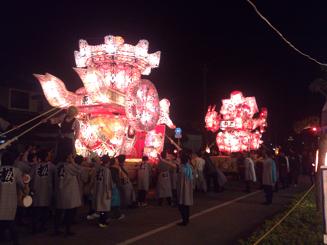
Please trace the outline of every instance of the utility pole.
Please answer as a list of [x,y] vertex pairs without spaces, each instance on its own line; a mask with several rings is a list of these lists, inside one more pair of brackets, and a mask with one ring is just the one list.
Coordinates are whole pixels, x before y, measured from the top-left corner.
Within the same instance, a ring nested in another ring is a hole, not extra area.
[[[203,74],[203,78],[202,82],[203,88],[203,114],[202,118],[203,122],[205,117],[206,116],[207,108],[207,77],[208,69],[206,64],[203,65],[203,71],[202,69]],[[207,137],[207,133],[205,129],[203,129],[204,140],[204,144],[207,145],[208,141]]]
[[323,185],[322,180],[322,175],[321,166],[324,166],[325,162],[325,158],[327,150],[327,99],[325,99],[325,104],[322,110],[320,126],[319,147],[319,154],[318,169],[316,175],[316,203],[317,209],[318,211],[322,211],[323,207],[322,188]]
[[207,77],[208,69],[206,64],[204,64],[203,67],[203,113],[204,117],[206,115],[207,107]]

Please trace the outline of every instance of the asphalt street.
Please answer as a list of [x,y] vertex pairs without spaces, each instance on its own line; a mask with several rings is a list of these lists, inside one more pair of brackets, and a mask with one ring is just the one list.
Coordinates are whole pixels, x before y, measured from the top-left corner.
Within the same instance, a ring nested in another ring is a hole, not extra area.
[[157,206],[155,200],[150,200],[150,204],[148,207],[123,210],[126,216],[125,219],[118,221],[114,220],[109,222],[108,228],[98,228],[95,221],[87,221],[85,210],[81,209],[78,215],[77,224],[73,226],[73,230],[76,234],[72,237],[56,236],[51,236],[52,231],[51,229],[46,233],[42,234],[30,235],[27,228],[25,228],[20,240],[23,245],[55,245],[76,244],[81,245],[92,244],[99,245],[126,244],[149,245],[154,244],[159,245],[186,244],[190,245],[195,244],[218,244],[223,245],[238,244],[238,240],[246,237],[268,218],[273,216],[282,210],[291,202],[295,195],[306,190],[309,186],[304,180],[298,187],[293,187],[274,193],[273,205],[268,206],[262,205],[264,198],[263,192],[256,187],[252,193],[248,194],[242,191],[243,187],[241,183],[237,181],[230,181],[226,186],[225,192],[219,193],[195,193],[195,201],[194,205],[191,209],[191,219],[190,224],[186,227],[180,227],[175,225],[179,220],[179,214],[177,208],[170,207],[166,205],[162,207]]

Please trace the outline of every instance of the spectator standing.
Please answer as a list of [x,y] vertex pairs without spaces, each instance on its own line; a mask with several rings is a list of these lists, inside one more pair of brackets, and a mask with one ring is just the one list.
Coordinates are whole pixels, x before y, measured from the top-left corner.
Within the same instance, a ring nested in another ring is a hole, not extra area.
[[279,167],[279,178],[282,188],[284,189],[289,187],[288,169],[288,166],[286,157],[284,152],[282,151],[280,151],[279,155],[278,155],[276,160],[277,160]]
[[252,160],[252,155],[249,153],[247,153],[245,158],[244,161],[244,177],[246,185],[246,187],[245,191],[248,193],[252,192],[251,191],[251,185],[256,182],[256,176],[253,159]]
[[2,165],[0,168],[0,234],[3,239],[5,230],[9,230],[12,242],[16,245],[18,244],[18,237],[15,225],[15,218],[17,206],[17,188],[23,190],[24,186],[22,178],[22,174],[20,170],[13,166],[14,160],[13,155],[9,152],[5,152],[2,156],[1,163],[2,161]]
[[117,158],[119,165],[120,170],[119,172],[121,180],[120,181],[120,192],[121,196],[122,204],[123,207],[127,207],[131,208],[134,207],[136,201],[136,197],[134,189],[132,184],[129,178],[128,173],[124,166],[126,157],[125,155],[119,155]]
[[99,161],[100,164],[96,169],[94,197],[94,201],[95,209],[100,215],[99,220],[99,224],[98,224],[100,228],[106,228],[108,225],[107,221],[108,217],[108,212],[109,212],[111,208],[112,186],[112,180],[111,173],[109,168],[105,166],[106,162],[107,161]]
[[210,191],[211,189],[211,182],[213,182],[215,192],[219,192],[219,189],[218,176],[216,168],[210,157],[208,153],[205,153],[204,155],[205,165],[203,171],[206,180],[207,186],[207,191]]
[[294,186],[295,188],[298,184],[298,179],[300,172],[301,164],[299,156],[293,151],[292,150],[290,151],[289,164],[290,170],[291,184],[295,185]]
[[178,225],[183,226],[184,226],[188,225],[189,221],[190,212],[190,208],[193,204],[193,176],[191,164],[189,162],[189,157],[184,153],[182,153],[180,157],[181,161],[181,164],[178,173],[177,189],[178,207],[182,218],[182,222],[178,223]]
[[120,207],[121,205],[120,197],[120,193],[119,188],[121,179],[120,176],[120,167],[117,160],[115,158],[111,158],[110,161],[110,169],[112,177],[113,184],[112,187],[112,191],[111,210],[111,218],[120,220],[121,219],[125,218],[125,215],[121,213]]
[[35,233],[39,231],[44,233],[46,230],[46,223],[49,217],[50,208],[52,203],[54,192],[54,181],[56,170],[55,165],[49,161],[49,155],[47,150],[41,150],[38,154],[38,163],[34,165],[31,175],[32,182],[30,183],[31,187],[31,192],[33,195],[33,201],[32,206],[33,210],[32,223],[32,232]]
[[205,160],[198,155],[194,153],[192,155],[192,160],[195,172],[195,184],[196,190],[201,190],[199,191],[205,192],[207,191],[207,187],[206,180],[203,173],[205,165]]
[[143,156],[142,159],[142,161],[138,168],[137,173],[138,194],[138,206],[145,207],[143,206],[147,206],[146,199],[147,194],[149,189],[150,184],[150,180],[152,169],[151,165],[148,163],[149,159],[147,156]]
[[81,206],[81,198],[80,189],[78,181],[78,178],[81,173],[81,167],[74,162],[73,155],[71,152],[66,155],[60,154],[62,158],[63,157],[57,166],[55,178],[56,205],[55,222],[55,235],[60,234],[59,226],[61,222],[61,217],[64,213],[65,235],[70,236],[75,235],[71,230],[71,226],[76,213],[77,208]]
[[166,199],[169,206],[173,203],[171,202],[172,196],[172,192],[170,174],[170,170],[171,168],[175,168],[176,166],[166,159],[166,152],[162,152],[160,157],[159,155],[159,162],[157,166],[157,184],[156,188],[159,206],[162,206],[164,198],[165,199]]
[[272,153],[268,152],[264,152],[263,155],[264,159],[263,161],[263,165],[262,182],[266,200],[263,204],[268,205],[272,204],[273,194],[273,188],[275,185],[277,179],[276,172],[276,165],[273,159],[272,158]]

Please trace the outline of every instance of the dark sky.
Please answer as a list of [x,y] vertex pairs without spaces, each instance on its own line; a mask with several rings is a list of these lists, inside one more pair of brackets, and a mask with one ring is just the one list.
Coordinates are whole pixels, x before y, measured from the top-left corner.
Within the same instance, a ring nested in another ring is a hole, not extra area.
[[[266,106],[269,112],[269,127],[268,134],[272,140],[280,140],[290,132],[293,122],[306,116],[319,114],[324,100],[317,94],[313,94],[308,90],[309,83],[320,75],[320,67],[298,54],[284,43],[255,13],[250,5],[244,0],[212,1],[138,1],[105,1],[99,4],[94,1],[70,3],[61,3],[57,1],[43,1],[39,3],[34,1],[10,2],[2,6],[1,21],[1,33],[2,83],[18,83],[39,88],[38,82],[32,77],[32,73],[43,73],[48,72],[62,79],[70,90],[76,89],[82,85],[72,68],[74,65],[73,51],[78,49],[78,40],[82,38],[93,44],[102,43],[104,36],[109,34],[123,36],[127,43],[136,44],[139,39],[147,39],[150,43],[150,52],[162,51],[160,67],[153,70],[148,78],[156,85],[160,97],[167,97],[171,102],[171,113],[173,120],[180,124],[187,122],[203,122],[203,66],[207,65],[207,103],[220,105],[221,99],[229,97],[231,90],[239,89],[247,96],[255,96],[259,107]],[[256,5],[279,30],[300,49],[322,61],[327,62],[327,1],[256,1]]]

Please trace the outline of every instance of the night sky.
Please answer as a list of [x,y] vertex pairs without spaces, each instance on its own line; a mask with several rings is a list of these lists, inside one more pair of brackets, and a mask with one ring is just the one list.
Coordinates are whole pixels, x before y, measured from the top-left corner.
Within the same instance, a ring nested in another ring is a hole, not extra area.
[[[196,125],[203,124],[204,78],[204,67],[207,67],[206,86],[206,104],[215,104],[220,107],[221,99],[229,97],[229,93],[236,89],[241,90],[247,96],[255,96],[259,107],[266,106],[269,112],[269,127],[266,137],[273,141],[280,141],[290,134],[293,122],[310,115],[318,115],[323,105],[323,98],[318,94],[311,93],[308,88],[310,82],[320,76],[320,67],[294,51],[281,40],[255,13],[251,6],[244,0],[216,1],[139,1],[105,1],[99,4],[94,1],[70,3],[61,3],[57,1],[44,1],[39,3],[31,1],[11,2],[2,7],[1,20],[1,54],[2,84],[11,83],[41,89],[37,81],[31,74],[48,72],[62,79],[70,91],[80,87],[82,83],[72,69],[75,65],[73,51],[78,49],[78,39],[83,38],[91,44],[103,43],[103,37],[109,34],[122,36],[127,43],[136,44],[139,39],[147,39],[150,44],[150,52],[162,51],[160,66],[152,71],[148,78],[156,85],[160,98],[167,97],[171,102],[171,118],[179,125]],[[327,62],[327,1],[271,1],[256,1],[257,7],[282,33],[300,49],[323,62]]]

